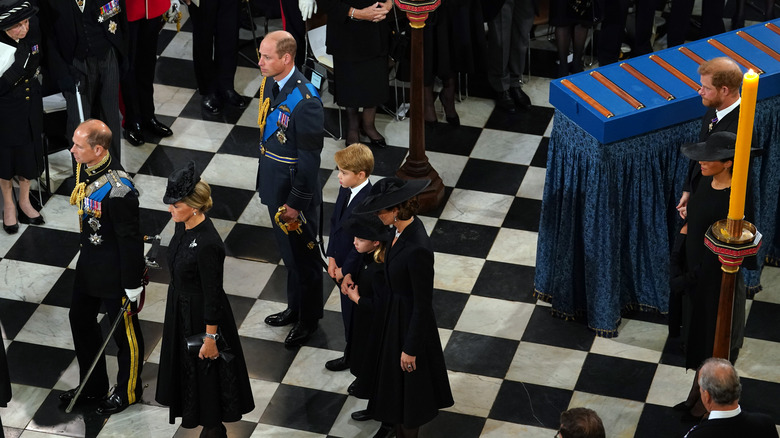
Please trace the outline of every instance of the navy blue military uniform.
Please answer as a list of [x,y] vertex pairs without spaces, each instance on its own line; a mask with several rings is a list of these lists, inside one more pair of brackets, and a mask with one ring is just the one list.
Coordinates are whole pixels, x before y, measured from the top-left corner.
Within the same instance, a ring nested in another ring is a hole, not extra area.
[[[82,381],[103,341],[97,318],[102,304],[112,324],[126,299],[125,290],[141,287],[144,265],[142,236],[139,229],[139,208],[138,193],[127,173],[107,154],[107,158],[91,168],[81,165],[80,176],[85,185],[84,198],[79,208],[83,212],[79,218],[81,228],[80,253],[76,268],[76,275],[69,317],[80,374],[80,385],[84,386],[82,395],[98,397],[107,394],[109,384],[104,355],[100,359],[88,381]],[[119,367],[116,392],[127,405],[139,401],[143,390],[140,377],[143,363],[144,344],[137,315],[129,316],[125,313],[120,316],[122,320],[114,333],[114,339],[118,347],[117,357]],[[136,310],[136,304],[132,302],[131,309]]]
[[[323,316],[322,268],[317,243],[322,198],[319,178],[320,156],[323,145],[324,115],[322,104],[315,90],[301,72],[296,69],[274,99],[272,90],[274,83],[273,77],[265,79],[263,99],[269,98],[271,107],[269,111],[264,138],[262,142],[257,179],[257,190],[262,203],[266,205],[272,221],[279,207],[285,204],[299,211],[306,222],[302,228],[303,234],[292,232],[287,235],[277,226],[273,227],[275,238],[288,271],[287,282],[288,305],[301,322],[314,323]],[[301,99],[297,104],[291,105],[290,98],[295,96]]]

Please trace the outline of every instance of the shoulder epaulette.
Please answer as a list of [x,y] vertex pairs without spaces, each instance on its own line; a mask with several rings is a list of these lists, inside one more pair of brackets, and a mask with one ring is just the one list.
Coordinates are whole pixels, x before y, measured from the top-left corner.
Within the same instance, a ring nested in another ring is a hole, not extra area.
[[108,197],[112,198],[123,197],[129,193],[135,191],[134,184],[131,177],[124,170],[109,170],[106,175],[107,178],[112,187]]

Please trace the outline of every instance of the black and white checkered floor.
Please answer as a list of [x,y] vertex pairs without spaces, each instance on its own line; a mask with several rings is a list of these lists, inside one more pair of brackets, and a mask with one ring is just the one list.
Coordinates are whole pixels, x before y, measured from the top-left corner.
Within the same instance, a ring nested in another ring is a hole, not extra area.
[[[493,100],[472,94],[457,105],[463,126],[454,128],[442,123],[427,135],[428,156],[446,184],[445,201],[437,211],[422,217],[436,250],[434,304],[456,404],[421,430],[424,437],[548,437],[557,430],[559,413],[569,407],[588,406],[603,418],[609,437],[679,437],[690,428],[671,407],[685,397],[694,374],[684,369],[678,341],[668,339],[663,316],[638,313],[627,314],[615,339],[598,338],[582,324],[552,318],[548,305],[532,298],[537,234],[547,147],[554,112],[547,102],[548,79],[532,77],[525,88],[536,106],[512,117],[495,110]],[[246,110],[227,109],[219,118],[202,115],[191,63],[191,36],[186,25],[180,34],[168,27],[162,33],[155,91],[159,118],[172,126],[175,136],[135,148],[124,142],[122,162],[141,190],[142,232],[161,233],[166,246],[174,226],[161,200],[168,173],[193,158],[214,190],[215,207],[211,215],[226,244],[225,286],[240,328],[257,409],[227,427],[231,437],[370,437],[378,427],[376,422],[355,423],[348,414],[366,403],[346,395],[352,375],[326,371],[323,363],[340,355],[344,345],[337,291],[330,289],[320,329],[306,347],[288,351],[282,344],[288,329],[266,326],[262,318],[285,308],[284,269],[272,239],[267,215],[254,192],[257,150],[257,97]],[[194,437],[200,432],[168,424],[168,410],[153,402],[168,276],[165,270],[154,272],[141,318],[147,348],[143,379],[146,388],[142,402],[108,419],[93,415],[94,406],[66,415],[57,395],[77,384],[77,368],[67,317],[78,247],[77,220],[66,189],[61,188],[44,202],[45,227],[21,226],[18,235],[0,234],[0,320],[11,373],[13,400],[0,413],[7,437],[89,436]],[[743,408],[769,413],[780,424],[780,332],[775,321],[780,312],[780,269],[767,267],[763,275],[764,291],[748,304],[747,339],[738,363],[744,386]],[[409,123],[379,114],[377,125],[391,147],[376,151],[376,178],[393,174],[407,154]],[[332,209],[338,186],[332,154],[344,144],[326,137],[321,169],[326,217]],[[256,96],[260,84],[259,71],[243,60],[236,75],[236,89],[245,96]],[[69,157],[65,150],[51,157],[57,186],[68,173]],[[327,119],[334,128],[339,113],[326,92]]]

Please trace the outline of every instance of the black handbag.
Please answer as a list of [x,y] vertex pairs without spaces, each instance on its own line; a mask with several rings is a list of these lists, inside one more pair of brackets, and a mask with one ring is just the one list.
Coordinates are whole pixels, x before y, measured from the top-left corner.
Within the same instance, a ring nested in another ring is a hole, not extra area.
[[[192,355],[197,356],[203,344],[206,332],[190,336],[185,338],[188,353]],[[220,332],[216,342],[220,357],[227,362],[229,362],[234,358],[234,354],[228,353],[230,349]]]

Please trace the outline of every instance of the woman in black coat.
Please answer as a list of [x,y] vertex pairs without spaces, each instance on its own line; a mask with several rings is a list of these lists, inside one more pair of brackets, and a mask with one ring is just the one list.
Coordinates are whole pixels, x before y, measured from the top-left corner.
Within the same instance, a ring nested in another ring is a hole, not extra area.
[[[40,32],[35,14],[38,9],[28,1],[7,1],[0,4],[0,57],[0,131],[2,135],[0,142],[0,186],[3,196],[3,227],[6,233],[13,234],[18,231],[18,222],[42,226],[44,221],[41,215],[31,204],[29,195],[30,181],[40,175],[38,160],[42,155],[41,133],[42,129],[42,100],[38,78],[40,59]],[[14,202],[12,178],[16,176],[19,182],[19,198],[18,205]]]
[[438,410],[454,405],[432,305],[434,259],[430,240],[420,219],[415,216],[418,206],[416,196],[429,184],[429,180],[415,180],[405,181],[395,177],[379,180],[363,203],[355,208],[354,214],[375,213],[385,225],[393,225],[397,231],[388,246],[385,262],[385,274],[389,295],[384,305],[382,320],[383,326],[378,356],[373,370],[363,370],[370,385],[368,411],[373,418],[384,423],[395,424],[397,437],[416,437],[419,427],[430,421],[438,414]]
[[222,423],[239,421],[242,415],[255,409],[245,361],[230,304],[222,286],[225,253],[224,245],[211,220],[203,214],[212,207],[210,186],[201,179],[192,161],[186,168],[175,171],[170,177],[163,201],[167,204],[177,228],[168,248],[168,261],[171,277],[167,300],[156,396],[157,402],[170,407],[170,421],[173,425],[175,417],[182,417],[182,427],[193,428],[202,425],[201,437],[226,437],[226,429]]
[[[346,146],[360,142],[360,131],[368,138],[367,144],[379,147],[386,147],[386,142],[375,126],[376,109],[388,99],[388,53],[390,29],[388,25],[387,15],[393,6],[392,0],[381,2],[373,0],[322,0],[319,5],[328,15],[326,40],[327,50],[333,57],[335,80],[335,99],[338,104],[347,108],[348,126]],[[362,119],[359,114],[359,108],[363,108]]]

